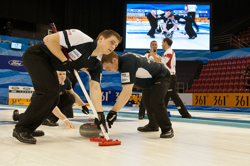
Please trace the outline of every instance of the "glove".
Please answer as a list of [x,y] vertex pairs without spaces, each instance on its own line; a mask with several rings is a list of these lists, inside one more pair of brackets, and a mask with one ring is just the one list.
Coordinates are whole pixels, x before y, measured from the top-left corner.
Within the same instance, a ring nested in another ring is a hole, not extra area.
[[63,66],[65,67],[68,72],[74,75],[74,69],[76,69],[76,68],[72,61],[67,60],[63,62]]
[[108,114],[107,116],[107,120],[109,128],[111,128],[111,125],[113,125],[113,123],[117,118],[117,112],[111,110]]
[[167,34],[166,30],[165,32],[164,30],[162,34],[164,35]]
[[102,124],[103,125],[105,130],[106,130],[107,133],[108,131],[105,121],[105,116],[103,112],[97,112],[98,116],[98,120],[96,117],[95,120],[95,124],[96,124],[98,129],[100,129],[100,125]]
[[87,115],[89,114],[89,110],[86,105],[83,105],[82,108],[82,112]]

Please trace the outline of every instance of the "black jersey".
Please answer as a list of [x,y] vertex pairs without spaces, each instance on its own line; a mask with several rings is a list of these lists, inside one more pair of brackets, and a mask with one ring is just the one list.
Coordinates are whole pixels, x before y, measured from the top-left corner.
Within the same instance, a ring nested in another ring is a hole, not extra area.
[[[102,70],[104,70],[100,61],[102,55],[100,55],[96,57],[91,57],[92,52],[96,49],[97,45],[97,41],[92,41],[94,40],[79,30],[75,29],[71,29],[71,30],[60,31],[59,33],[60,39],[60,45],[66,48],[67,51],[71,59],[74,63],[78,71],[79,70],[84,70],[90,77],[90,79],[100,82]],[[59,59],[51,53],[47,46],[43,44],[39,44],[39,46],[47,55],[48,53],[51,63],[55,70],[63,71],[67,71],[66,70]]]
[[65,81],[60,84],[60,95],[67,93],[66,92],[66,90],[71,90],[72,88],[72,84],[69,78],[67,76],[65,80]]
[[192,17],[190,16],[184,16],[178,15],[174,15],[174,17],[176,21],[176,23],[185,24],[188,22],[191,22],[192,21]]
[[165,16],[165,13],[163,13],[159,15],[158,20],[163,19],[164,23],[166,23],[171,19],[167,19],[169,18]]
[[143,88],[147,88],[153,85],[157,79],[161,77],[165,77],[169,71],[165,68],[163,64],[154,62],[148,59],[144,56],[139,54],[132,53],[128,52],[130,53],[123,53],[119,55],[118,60],[118,70],[121,74],[121,80],[122,84],[130,84],[134,83],[136,87]]

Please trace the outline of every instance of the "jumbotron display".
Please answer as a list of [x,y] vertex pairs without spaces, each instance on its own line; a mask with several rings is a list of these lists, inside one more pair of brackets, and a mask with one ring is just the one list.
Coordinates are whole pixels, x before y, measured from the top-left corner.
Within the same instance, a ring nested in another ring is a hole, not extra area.
[[149,43],[153,40],[157,41],[160,46],[163,38],[167,37],[171,37],[173,41],[172,49],[187,50],[210,50],[210,12],[211,4],[174,4],[126,4],[126,22],[125,49],[149,49]]

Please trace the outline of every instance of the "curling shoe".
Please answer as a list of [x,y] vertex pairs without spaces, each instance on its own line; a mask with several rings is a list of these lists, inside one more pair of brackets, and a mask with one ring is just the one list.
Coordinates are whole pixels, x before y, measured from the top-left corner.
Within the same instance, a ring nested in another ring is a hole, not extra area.
[[189,113],[186,115],[182,115],[182,118],[186,118],[189,119],[193,117],[189,114]]
[[172,138],[174,136],[174,132],[172,128],[170,128],[172,129],[167,132],[164,132],[160,134],[160,138]]
[[44,136],[46,134],[41,130],[36,130],[32,132],[32,136],[35,137],[40,136]]
[[13,121],[18,121],[19,119],[18,120],[19,111],[17,109],[13,111],[13,113],[12,117]]
[[142,127],[138,127],[137,130],[141,132],[146,132],[159,131],[159,128],[157,127],[151,127],[147,125],[146,125]]
[[27,132],[17,132],[14,128],[13,130],[13,137],[14,137],[21,142],[26,143],[32,144],[36,144],[36,139],[32,136],[33,135]]
[[53,126],[58,126],[59,124],[49,119],[45,119],[42,123],[42,125]]

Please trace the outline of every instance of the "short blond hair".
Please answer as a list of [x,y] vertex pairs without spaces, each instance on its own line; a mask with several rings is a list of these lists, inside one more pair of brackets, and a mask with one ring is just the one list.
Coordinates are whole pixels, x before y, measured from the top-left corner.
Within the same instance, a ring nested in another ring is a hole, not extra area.
[[112,59],[114,58],[118,59],[118,53],[117,55],[114,51],[109,54],[107,55],[104,54],[101,61],[102,63],[106,62],[107,63],[112,63]]
[[112,36],[115,36],[118,40],[120,44],[122,40],[122,38],[116,31],[112,30],[105,30],[101,32],[96,39],[98,40],[100,37],[101,36],[102,36],[106,39]]

